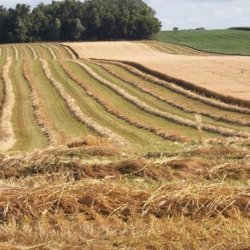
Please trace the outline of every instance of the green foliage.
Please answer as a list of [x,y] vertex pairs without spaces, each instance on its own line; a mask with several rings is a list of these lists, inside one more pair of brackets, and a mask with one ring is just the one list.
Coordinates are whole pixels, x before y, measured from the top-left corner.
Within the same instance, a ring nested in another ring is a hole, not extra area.
[[83,33],[85,29],[81,22],[79,18],[74,18],[76,19],[67,19],[67,20],[64,25],[64,29],[62,33],[62,37],[66,39],[68,38],[70,40],[79,40],[81,38],[81,34]]
[[155,18],[155,12],[141,0],[87,0],[85,3],[85,9],[86,15],[83,20],[84,24],[86,24],[86,37],[93,39],[143,39],[148,38],[159,31],[161,26],[159,20]]
[[155,11],[153,10],[141,0],[86,0],[84,3],[77,0],[65,0],[63,1],[54,1],[50,4],[40,4],[30,12],[30,7],[23,4],[18,4],[15,9],[6,9],[0,5],[0,42],[17,42],[40,41],[53,41],[64,40],[75,41],[83,39],[90,40],[94,40],[135,39],[143,39],[150,38],[160,30],[161,25],[159,21],[155,16]]
[[177,32],[171,31],[164,31],[157,34],[157,37],[160,41],[174,43],[190,46],[194,48],[210,52],[213,52],[229,54],[250,55],[250,32],[246,31],[238,30],[186,30]]
[[239,30],[250,31],[250,27],[232,27],[228,29],[235,30]]

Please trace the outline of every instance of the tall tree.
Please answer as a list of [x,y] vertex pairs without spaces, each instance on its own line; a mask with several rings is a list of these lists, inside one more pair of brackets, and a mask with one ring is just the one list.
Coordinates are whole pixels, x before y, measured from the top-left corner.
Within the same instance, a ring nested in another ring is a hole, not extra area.
[[30,12],[30,6],[23,4],[17,4],[15,9],[6,9],[0,5],[0,42],[14,42],[45,41],[68,40],[74,41],[84,39],[87,40],[103,40],[126,39],[145,39],[151,37],[160,30],[161,25],[159,21],[155,16],[155,12],[146,4],[141,0],[86,0],[83,2],[76,0],[66,0],[62,1],[54,1],[50,4],[40,4]]
[[81,22],[79,18],[74,18],[76,19],[67,19],[67,21],[64,25],[64,28],[62,36],[63,40],[76,41],[80,39],[82,35],[82,34],[85,29]]

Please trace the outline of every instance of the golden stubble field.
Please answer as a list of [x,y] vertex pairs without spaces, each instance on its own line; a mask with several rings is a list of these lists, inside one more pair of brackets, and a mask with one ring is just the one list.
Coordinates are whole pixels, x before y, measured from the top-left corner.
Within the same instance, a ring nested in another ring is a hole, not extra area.
[[219,93],[219,94],[228,95],[246,100],[250,100],[250,57],[236,56],[225,56],[199,53],[198,55],[193,54],[183,53],[183,49],[179,52],[177,48],[172,54],[162,52],[156,49],[148,43],[132,42],[83,42],[81,43],[67,43],[70,47],[78,53],[80,57],[85,58],[107,59],[129,61],[135,62],[152,69],[176,78],[191,82],[197,85]]
[[[249,187],[250,171],[250,105],[239,106],[243,100],[219,100],[204,95],[206,91],[198,93],[192,85],[186,86],[156,76],[156,72],[116,61],[81,59],[69,48],[57,43],[32,43],[0,45],[0,249],[171,249],[248,249],[250,244],[250,191]],[[208,59],[208,54],[179,46],[159,44],[154,42],[141,43],[114,43],[113,47],[98,46],[94,49],[84,49],[82,57],[96,57],[105,51],[106,56],[122,52],[125,58],[150,58],[150,52],[168,57],[199,58]],[[165,55],[147,46],[169,53]],[[91,42],[90,47],[99,44]],[[129,46],[137,48],[134,52]]]

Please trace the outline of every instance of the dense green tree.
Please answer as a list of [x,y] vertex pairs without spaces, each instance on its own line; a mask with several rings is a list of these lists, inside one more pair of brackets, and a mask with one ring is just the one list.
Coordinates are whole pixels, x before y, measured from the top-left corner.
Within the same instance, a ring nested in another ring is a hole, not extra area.
[[81,22],[79,18],[74,18],[76,19],[67,19],[67,20],[64,25],[64,30],[63,28],[61,37],[65,40],[75,41],[80,39],[82,35],[82,34],[85,29]]
[[144,39],[149,38],[159,31],[161,26],[160,22],[155,16],[155,12],[141,0],[86,0],[83,2],[76,0],[65,0],[63,1],[54,1],[50,4],[40,4],[31,11],[29,6],[22,4],[18,4],[15,9],[6,9],[0,5],[0,42],[16,42],[39,41],[46,41],[67,40],[71,41],[84,40],[102,40],[135,39]]
[[3,6],[0,6],[0,41],[5,42],[7,37],[6,27],[7,23],[6,24],[7,20],[8,12]]
[[60,40],[61,24],[61,20],[59,18],[55,18],[54,20],[53,18],[49,24],[49,26],[48,30],[49,29],[48,37],[49,39],[47,40],[53,40],[55,41]]
[[30,17],[30,8],[28,5],[22,4],[17,4],[15,9],[12,9],[10,13],[12,14],[12,19],[11,17],[10,22],[12,25],[12,29],[9,34],[10,34],[11,40],[14,41],[22,42],[29,41],[29,29],[31,28]]

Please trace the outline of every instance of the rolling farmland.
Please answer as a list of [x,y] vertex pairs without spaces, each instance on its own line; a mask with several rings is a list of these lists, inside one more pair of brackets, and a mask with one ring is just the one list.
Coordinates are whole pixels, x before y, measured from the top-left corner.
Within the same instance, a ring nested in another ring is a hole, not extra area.
[[157,39],[162,42],[171,43],[189,46],[199,50],[208,51],[208,52],[217,53],[240,55],[250,55],[250,43],[249,45],[250,34],[249,29],[246,28],[245,30],[235,29],[229,29],[207,30],[179,30],[178,32],[172,31],[162,31],[157,34]]
[[246,249],[249,245],[250,212],[249,201],[250,110],[249,99],[217,94],[175,78],[167,78],[148,65],[140,64],[143,60],[152,59],[152,52],[157,56],[200,58],[212,60],[211,55],[181,46],[176,46],[152,42],[133,43],[137,48],[137,54],[132,50],[129,42],[98,48],[98,43],[86,43],[79,49],[79,43],[63,45],[58,43],[45,43],[0,45],[0,249],[199,249]]
[[56,44],[33,44],[28,45],[7,45],[1,46],[1,70],[2,74],[1,83],[1,151],[27,151],[66,144],[76,140],[80,141],[92,136],[103,138],[118,145],[125,145],[139,150],[149,144],[162,149],[177,149],[197,141],[199,136],[195,115],[199,113],[202,117],[203,138],[208,139],[232,137],[247,139],[250,132],[250,108],[232,104],[206,97],[194,91],[151,75],[144,71],[121,62],[102,60],[76,59],[76,54],[67,47]]
[[[250,94],[250,87],[249,83],[250,73],[250,61],[249,57],[239,56],[223,56],[219,54],[211,54],[194,50],[184,46],[175,45],[155,41],[135,42],[122,42],[98,42],[72,43],[66,44],[73,48],[78,53],[81,58],[90,58],[126,61],[139,64],[144,67],[143,71],[151,70],[151,74],[155,71],[164,75],[170,82],[173,77],[182,81],[182,87],[186,81],[187,89],[193,89],[200,92],[203,95],[210,90],[217,99],[216,94],[225,97],[224,102],[228,96],[248,101],[249,106]],[[176,46],[174,51],[173,46]]]

